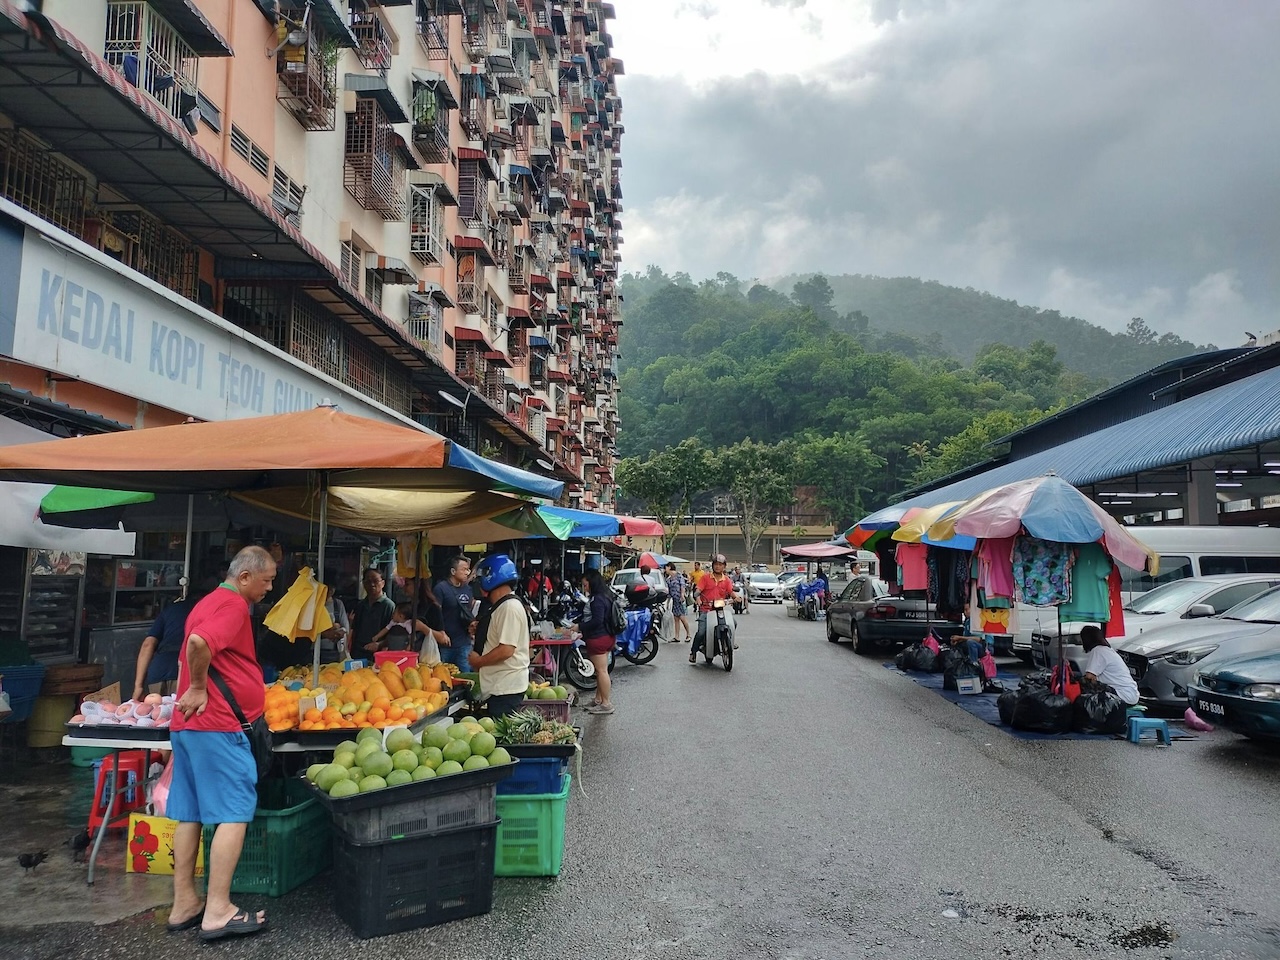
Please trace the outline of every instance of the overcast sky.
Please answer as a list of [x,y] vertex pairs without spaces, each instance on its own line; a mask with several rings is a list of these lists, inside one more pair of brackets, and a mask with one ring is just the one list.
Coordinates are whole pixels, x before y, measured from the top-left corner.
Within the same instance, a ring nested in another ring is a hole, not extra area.
[[809,271],[919,277],[987,291],[1120,330],[1135,315],[1156,329],[1226,346],[1280,327],[1280,3],[1261,0],[616,0],[615,51],[624,61],[624,267],[639,271],[651,263],[701,279],[723,270],[745,279]]

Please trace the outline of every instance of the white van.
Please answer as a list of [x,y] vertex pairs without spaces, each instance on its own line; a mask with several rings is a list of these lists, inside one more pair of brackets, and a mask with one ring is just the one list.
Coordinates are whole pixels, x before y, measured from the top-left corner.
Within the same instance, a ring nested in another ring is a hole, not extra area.
[[[1162,584],[1189,577],[1236,573],[1280,573],[1280,528],[1217,526],[1162,526],[1127,527],[1135,537],[1160,555],[1159,572],[1155,577],[1121,565],[1123,601],[1127,604],[1136,596]],[[1032,634],[1056,635],[1059,629],[1055,607],[1034,607],[1018,604],[1018,631],[1012,638],[1013,652],[1027,660],[1032,657]],[[1064,636],[1078,634],[1082,624],[1071,623],[1061,625]]]

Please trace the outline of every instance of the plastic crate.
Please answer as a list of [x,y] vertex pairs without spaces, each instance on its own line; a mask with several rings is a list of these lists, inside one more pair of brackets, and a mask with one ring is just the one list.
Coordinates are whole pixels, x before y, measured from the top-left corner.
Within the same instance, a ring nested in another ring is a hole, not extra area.
[[520,709],[537,711],[547,720],[562,722],[568,724],[570,717],[570,699],[558,700],[524,699],[521,704]]
[[0,687],[9,697],[11,711],[0,716],[0,722],[22,722],[28,719],[39,695],[46,669],[43,664],[19,666],[0,666]]
[[[253,822],[248,825],[239,861],[231,883],[232,893],[263,894],[273,897],[282,896],[329,868],[332,856],[332,829],[326,809],[314,800],[301,781],[274,779],[259,783],[259,804]],[[206,827],[203,838],[207,863],[213,831]]]
[[512,776],[497,784],[497,794],[502,795],[532,795],[557,794],[562,789],[564,776],[567,766],[567,760],[559,757],[547,758],[522,758]]
[[487,913],[492,909],[495,843],[499,824],[492,823],[425,837],[366,844],[351,842],[336,835],[334,843],[334,910],[361,939],[413,930]]
[[339,806],[332,807],[333,826],[344,840],[360,843],[366,843],[418,838],[464,828],[491,824],[495,818],[495,784],[489,783],[424,798],[393,800],[393,791],[377,791],[389,801],[385,805],[347,812]]
[[562,787],[558,793],[538,795],[507,795],[496,798],[499,821],[494,875],[505,877],[558,876],[562,866],[566,812],[572,777],[565,773]]

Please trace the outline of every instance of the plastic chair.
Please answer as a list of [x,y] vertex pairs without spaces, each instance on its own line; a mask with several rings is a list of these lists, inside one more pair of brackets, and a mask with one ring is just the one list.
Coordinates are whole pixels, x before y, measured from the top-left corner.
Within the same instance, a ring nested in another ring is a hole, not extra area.
[[1128,741],[1138,743],[1142,741],[1146,732],[1154,732],[1156,743],[1168,746],[1171,745],[1171,738],[1167,720],[1156,718],[1135,717],[1131,716],[1128,720]]
[[[123,825],[120,821],[127,820],[129,812],[144,808],[146,804],[146,750],[118,752],[118,770],[112,756],[108,756],[95,764],[98,768],[94,799],[88,818],[88,831],[91,835],[104,825],[107,829]],[[128,785],[119,793],[113,806],[110,823],[103,824],[111,794]]]

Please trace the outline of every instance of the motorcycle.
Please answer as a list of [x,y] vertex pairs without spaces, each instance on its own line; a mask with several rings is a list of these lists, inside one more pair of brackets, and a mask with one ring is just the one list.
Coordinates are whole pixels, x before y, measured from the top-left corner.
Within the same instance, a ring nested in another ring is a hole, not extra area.
[[822,580],[814,580],[797,586],[795,590],[798,618],[815,621],[825,618],[826,594]]
[[661,606],[666,602],[669,593],[646,582],[628,585],[623,592],[627,607],[627,629],[617,640],[615,653],[620,653],[629,661],[636,664],[647,664],[655,658],[662,640],[660,633],[662,618]]
[[734,630],[733,623],[727,612],[725,599],[716,599],[712,604],[712,612],[716,620],[712,624],[710,615],[700,624],[700,628],[705,634],[702,650],[707,665],[711,665],[716,656],[720,656],[725,672],[731,672],[733,665],[733,651]]
[[747,582],[743,579],[738,579],[733,581],[735,590],[738,595],[732,602],[732,608],[735,616],[748,614],[750,611],[747,590]]
[[[585,691],[594,691],[598,685],[595,668],[586,655],[585,642],[578,634],[572,644],[543,647],[540,656],[547,658],[551,661],[534,665],[548,668],[555,673],[564,675],[575,688]],[[547,618],[557,627],[566,628],[574,626],[580,621],[586,597],[578,591],[572,589],[566,583],[548,605]]]

